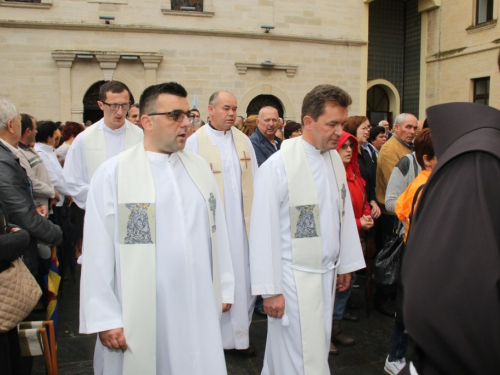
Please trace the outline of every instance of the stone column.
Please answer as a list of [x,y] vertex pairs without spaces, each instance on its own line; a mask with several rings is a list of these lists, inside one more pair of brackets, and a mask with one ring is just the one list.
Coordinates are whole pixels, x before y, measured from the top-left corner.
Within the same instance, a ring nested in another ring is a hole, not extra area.
[[146,87],[157,84],[156,77],[156,73],[158,66],[162,59],[163,55],[143,55],[139,57],[143,63],[146,74],[145,80],[146,82]]
[[71,114],[71,76],[70,71],[75,57],[75,53],[62,53],[52,52],[52,55],[56,62],[59,68],[59,81],[60,103],[60,121],[64,122],[72,119]]
[[118,62],[120,58],[120,54],[95,54],[96,58],[100,64],[100,66],[102,70],[104,78],[105,81],[109,81],[113,79],[114,70],[116,69],[117,62]]

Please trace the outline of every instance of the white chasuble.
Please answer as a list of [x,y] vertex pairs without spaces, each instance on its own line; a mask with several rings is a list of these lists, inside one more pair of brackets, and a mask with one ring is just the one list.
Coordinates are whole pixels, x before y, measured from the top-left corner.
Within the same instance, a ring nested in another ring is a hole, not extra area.
[[145,152],[142,143],[105,163],[96,173],[91,185],[85,224],[85,244],[89,245],[82,269],[81,304],[81,333],[89,333],[123,327],[128,348],[124,353],[107,349],[97,342],[94,364],[96,374],[203,374],[207,373],[226,374],[221,336],[217,326],[221,303],[233,303],[234,283],[224,216],[215,182],[204,161],[195,154],[180,152],[170,155]]
[[248,229],[250,222],[250,214],[253,195],[253,176],[258,167],[257,160],[250,140],[242,133],[233,127],[230,132],[217,131],[208,124],[201,128],[187,140],[186,149],[199,154],[207,161],[218,184],[224,204],[224,209],[227,223],[235,280],[235,301],[230,311],[222,314],[221,327],[224,349],[245,349],[249,347],[249,331],[255,300],[250,291],[250,273],[248,259]]
[[285,299],[285,316],[281,319],[268,318],[268,332],[263,374],[320,374],[329,374],[328,363],[328,353],[331,330],[336,268],[341,275],[365,267],[358,236],[350,197],[345,180],[345,171],[336,152],[322,153],[306,142],[300,137],[283,143],[280,151],[271,156],[259,169],[255,182],[255,196],[260,198],[254,201],[250,243],[250,259],[253,294],[261,294],[266,297],[283,294]]

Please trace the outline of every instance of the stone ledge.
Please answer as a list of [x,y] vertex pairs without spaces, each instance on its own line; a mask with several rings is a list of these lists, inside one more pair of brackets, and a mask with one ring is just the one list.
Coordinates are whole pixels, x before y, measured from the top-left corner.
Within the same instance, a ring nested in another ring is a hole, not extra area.
[[215,30],[184,28],[175,28],[154,26],[134,25],[117,25],[69,23],[58,22],[32,21],[17,21],[0,19],[0,28],[23,28],[57,30],[98,31],[137,33],[147,33],[166,34],[185,35],[226,37],[275,41],[324,44],[327,45],[352,46],[356,47],[368,45],[368,41],[359,39],[353,39],[327,38],[307,36],[272,34],[268,34],[261,32],[256,33],[244,32],[237,32],[226,30]]
[[14,2],[10,1],[0,0],[0,6],[7,7],[21,8],[42,9],[50,9],[52,6],[53,1],[51,0],[42,0],[42,3],[36,3],[18,2]]
[[171,9],[164,6],[163,7],[162,5],[161,10],[164,15],[180,16],[201,17],[213,17],[215,13],[216,12],[206,12],[208,11],[201,12],[193,11],[189,11],[171,10]]
[[88,3],[94,3],[111,4],[128,4],[128,0],[87,0]]
[[478,25],[469,26],[466,30],[469,34],[480,32],[484,30],[495,28],[497,24],[497,19],[495,19],[480,24]]
[[296,65],[277,64],[271,65],[272,64],[267,65],[260,63],[256,63],[236,62],[235,65],[238,70],[239,75],[246,74],[248,69],[274,70],[285,70],[287,77],[293,78],[299,66]]

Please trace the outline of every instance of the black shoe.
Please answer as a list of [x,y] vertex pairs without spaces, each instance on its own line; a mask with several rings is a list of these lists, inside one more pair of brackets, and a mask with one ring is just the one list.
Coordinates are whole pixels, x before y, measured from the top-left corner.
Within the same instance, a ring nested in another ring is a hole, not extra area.
[[263,306],[259,306],[261,307],[256,307],[254,310],[255,313],[262,316],[267,317],[267,315],[264,310]]
[[395,310],[389,306],[387,302],[380,302],[382,303],[378,303],[374,304],[374,308],[379,312],[384,315],[394,318],[395,316]]
[[358,322],[359,320],[359,319],[356,315],[352,314],[351,313],[346,311],[343,315],[343,320],[345,320],[353,322]]
[[256,351],[254,346],[251,344],[248,345],[250,346],[246,349],[224,349],[224,352],[238,355],[246,357],[252,357],[256,355]]

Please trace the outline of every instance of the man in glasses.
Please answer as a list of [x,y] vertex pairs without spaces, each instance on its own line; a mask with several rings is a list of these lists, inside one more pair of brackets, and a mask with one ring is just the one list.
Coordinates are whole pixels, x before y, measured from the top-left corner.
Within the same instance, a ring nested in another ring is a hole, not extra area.
[[237,101],[233,94],[225,91],[218,91],[211,95],[208,108],[210,115],[210,122],[202,127],[187,140],[186,148],[199,154],[207,160],[219,187],[227,221],[232,260],[235,277],[235,299],[232,309],[222,315],[221,326],[224,350],[238,349],[240,354],[253,355],[255,350],[249,341],[249,331],[255,300],[250,291],[250,281],[248,251],[248,237],[250,221],[251,207],[253,199],[253,177],[258,168],[256,156],[249,138],[234,126],[237,115]]
[[71,205],[74,222],[78,227],[83,228],[83,220],[89,186],[92,176],[100,165],[106,160],[143,141],[143,130],[126,120],[126,115],[130,105],[130,91],[124,83],[117,81],[109,81],[100,88],[98,104],[104,115],[102,119],[89,127],[77,136],[68,152],[64,167],[63,173],[69,192],[77,206]]
[[144,141],[106,162],[97,170],[90,185],[86,216],[84,241],[85,253],[81,279],[80,328],[81,333],[99,333],[95,351],[94,372],[100,375],[139,374],[227,374],[219,325],[220,314],[230,309],[234,294],[234,282],[224,210],[214,177],[206,162],[199,155],[183,151],[190,120],[186,89],[174,82],[147,87],[140,99],[141,124],[144,130]]

